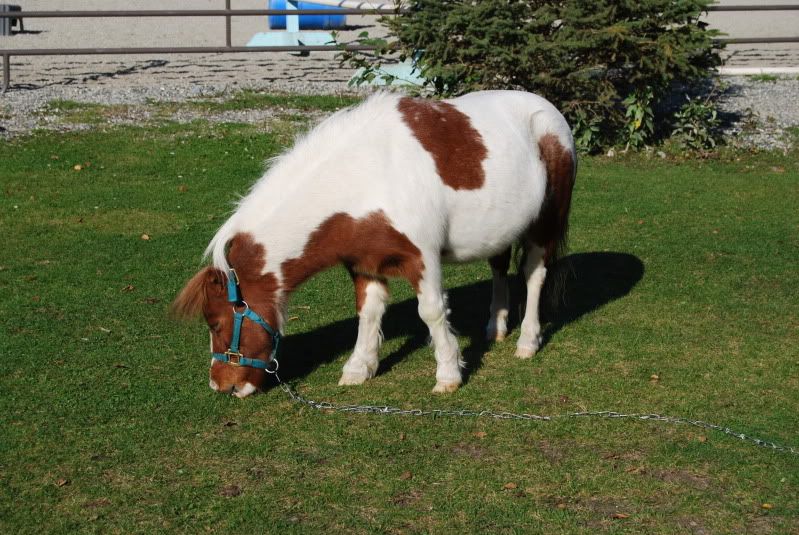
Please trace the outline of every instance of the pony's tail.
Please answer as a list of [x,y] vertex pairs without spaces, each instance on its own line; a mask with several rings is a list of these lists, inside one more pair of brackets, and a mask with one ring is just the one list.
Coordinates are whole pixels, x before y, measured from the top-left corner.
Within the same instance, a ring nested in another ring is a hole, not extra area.
[[[569,219],[573,186],[575,181],[577,162],[574,144],[570,129],[562,115],[553,108],[552,110],[540,110],[534,113],[531,119],[532,138],[546,175],[546,185],[545,194],[537,220],[531,225],[526,239],[544,249],[544,261],[548,271],[546,284],[548,297],[553,304],[563,297],[568,271],[563,269],[553,269],[557,260],[566,253],[568,241]],[[527,255],[527,251],[524,247],[519,266],[523,266]]]

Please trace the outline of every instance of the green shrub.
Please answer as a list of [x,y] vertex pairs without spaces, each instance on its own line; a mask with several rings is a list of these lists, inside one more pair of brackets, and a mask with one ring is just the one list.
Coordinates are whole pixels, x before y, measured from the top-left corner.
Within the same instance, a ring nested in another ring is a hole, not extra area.
[[686,97],[687,101],[674,116],[674,128],[672,132],[672,138],[683,148],[696,151],[702,151],[715,148],[717,140],[720,136],[719,130],[720,122],[716,108],[712,100]]
[[575,127],[575,137],[584,149],[594,149],[618,143],[637,148],[649,142],[654,132],[655,110],[664,109],[663,104],[674,86],[685,87],[708,77],[709,72],[720,63],[714,39],[716,32],[708,30],[699,19],[710,0],[600,0],[589,2],[578,0],[413,0],[405,14],[382,19],[390,34],[388,42],[394,45],[373,56],[354,53],[343,54],[344,59],[365,68],[364,77],[379,76],[379,66],[389,57],[416,57],[428,89],[441,96],[452,96],[482,89],[520,89],[537,93],[551,100]]

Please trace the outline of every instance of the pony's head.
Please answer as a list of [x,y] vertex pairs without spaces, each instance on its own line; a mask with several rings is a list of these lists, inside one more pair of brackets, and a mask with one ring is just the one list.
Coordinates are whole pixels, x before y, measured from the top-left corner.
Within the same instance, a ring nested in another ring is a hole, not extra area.
[[239,278],[234,270],[226,272],[214,267],[206,267],[189,280],[172,305],[172,311],[176,316],[185,318],[202,315],[207,323],[210,334],[211,363],[209,384],[213,390],[243,398],[262,389],[268,372],[274,372],[277,363],[274,358],[280,336],[277,323],[277,311],[274,302],[274,277],[267,275],[251,279]]

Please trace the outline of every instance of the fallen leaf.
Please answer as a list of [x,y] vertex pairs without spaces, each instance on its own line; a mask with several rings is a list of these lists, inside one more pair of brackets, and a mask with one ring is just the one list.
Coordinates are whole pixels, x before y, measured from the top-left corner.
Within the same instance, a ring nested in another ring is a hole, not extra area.
[[616,519],[624,519],[629,518],[629,515],[624,513],[615,513],[611,515],[611,518]]
[[79,164],[75,164],[73,168],[74,171],[78,171],[78,172],[82,170],[84,168]]
[[568,396],[564,395],[560,395],[558,399],[560,403],[565,403],[569,402],[570,398]]
[[188,187],[186,184],[182,184],[178,186],[177,190],[180,192],[186,192],[188,191]]
[[400,475],[400,479],[403,480],[408,480],[412,479],[413,476],[411,472],[409,471],[405,471]]
[[480,439],[482,439],[486,437],[487,435],[487,433],[483,431],[479,431],[474,433],[474,436]]
[[147,241],[145,240],[150,240],[150,236],[146,233],[141,235],[141,239]]
[[564,503],[558,503],[556,507],[561,510],[562,510],[566,509],[567,505]]
[[227,427],[231,427],[239,425],[238,424],[238,423],[234,421],[225,421],[223,424],[223,426]]
[[700,443],[704,443],[707,442],[707,437],[705,436],[700,436],[699,435],[698,440]]
[[399,436],[399,440],[404,441],[406,437],[405,433],[403,431]]
[[57,487],[62,487],[66,486],[70,484],[70,480],[63,478],[59,478],[55,483]]
[[650,377],[650,381],[653,382],[658,382],[660,378],[659,375],[655,374],[652,374]]
[[159,298],[153,297],[146,297],[144,300],[145,303],[150,304],[155,304],[160,302],[161,301]]
[[135,286],[129,284],[122,288],[123,293],[124,292],[130,292],[134,290],[135,290]]
[[61,158],[57,155],[54,154],[50,156],[50,159],[53,160],[58,160]]
[[237,485],[227,485],[220,491],[220,495],[226,497],[235,497],[241,495],[242,491],[241,487]]
[[638,219],[637,224],[640,225],[644,224],[645,221],[643,220],[639,220]]
[[40,296],[36,295],[35,295],[32,297],[32,301],[35,302],[39,303],[41,299]]
[[769,503],[764,503],[760,506],[764,509],[769,510],[773,509],[773,504]]
[[122,363],[115,363],[114,366],[115,368],[122,369],[127,369],[128,367],[128,366]]
[[287,321],[295,321],[300,319],[299,316],[291,316],[287,318]]
[[781,174],[785,172],[785,168],[781,166],[773,166],[772,168],[771,166],[771,171]]
[[512,490],[517,488],[517,484],[512,482],[508,482],[510,483],[506,483],[503,488],[507,490]]
[[104,333],[109,333],[112,331],[109,329],[105,328],[101,326],[97,328]]

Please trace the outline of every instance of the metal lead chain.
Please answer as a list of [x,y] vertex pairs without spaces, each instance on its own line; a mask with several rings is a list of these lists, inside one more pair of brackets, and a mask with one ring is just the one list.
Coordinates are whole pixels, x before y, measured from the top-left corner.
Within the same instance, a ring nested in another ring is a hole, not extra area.
[[649,420],[674,424],[684,424],[716,431],[755,445],[799,456],[799,448],[781,445],[737,432],[727,427],[692,419],[655,414],[633,413],[628,414],[611,411],[596,411],[574,412],[548,416],[524,413],[498,412],[490,410],[450,409],[404,409],[396,407],[375,405],[339,405],[328,402],[320,402],[305,398],[287,383],[283,382],[275,372],[279,386],[294,402],[305,405],[317,410],[345,413],[393,415],[411,416],[456,417],[490,418],[508,420],[547,421],[559,419],[586,417],[594,417],[620,419]]

